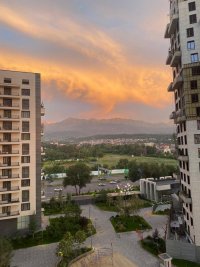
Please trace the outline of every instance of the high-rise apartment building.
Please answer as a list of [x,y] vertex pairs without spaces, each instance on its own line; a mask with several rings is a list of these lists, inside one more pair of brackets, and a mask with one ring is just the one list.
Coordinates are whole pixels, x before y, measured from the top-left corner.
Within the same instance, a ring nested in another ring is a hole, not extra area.
[[173,80],[168,87],[168,91],[174,93],[175,111],[171,114],[170,118],[174,120],[176,124],[178,147],[178,157],[180,170],[181,186],[180,198],[183,202],[183,209],[185,229],[190,242],[200,247],[200,0],[170,0],[170,21],[166,28],[165,37],[170,39],[170,47],[166,63],[172,67],[173,75]]
[[31,219],[35,219],[39,228],[41,221],[41,115],[44,115],[44,106],[41,107],[41,95],[40,74],[14,71],[0,70],[0,234],[9,235],[28,228]]

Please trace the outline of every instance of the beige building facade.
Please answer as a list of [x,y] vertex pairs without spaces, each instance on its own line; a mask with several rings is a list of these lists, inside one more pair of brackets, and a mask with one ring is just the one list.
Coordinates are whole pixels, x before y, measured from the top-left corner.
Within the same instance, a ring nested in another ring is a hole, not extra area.
[[195,245],[200,246],[200,159],[200,0],[170,0],[170,20],[165,32],[165,38],[169,38],[170,42],[170,46],[166,62],[166,64],[172,66],[173,79],[168,88],[168,91],[174,94],[175,109],[172,113],[170,117],[176,124],[179,167],[180,169],[181,187],[180,198],[183,203],[183,209],[185,229],[189,241]]
[[41,105],[41,87],[40,74],[14,71],[0,70],[0,233],[7,235],[12,235],[19,231],[28,229],[31,220],[34,220],[40,228],[41,220],[41,115],[44,115],[44,109]]

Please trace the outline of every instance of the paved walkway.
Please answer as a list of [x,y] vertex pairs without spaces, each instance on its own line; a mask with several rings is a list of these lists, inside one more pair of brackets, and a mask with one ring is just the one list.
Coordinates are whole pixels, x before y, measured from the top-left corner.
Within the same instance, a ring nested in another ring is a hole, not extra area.
[[[86,243],[88,245],[92,244],[96,249],[105,248],[109,248],[113,247],[114,253],[119,253],[125,257],[134,264],[139,267],[158,267],[158,260],[142,249],[138,243],[139,237],[136,232],[123,233],[119,234],[115,233],[115,232],[109,220],[110,217],[116,213],[110,212],[105,212],[100,210],[91,204],[86,206],[82,206],[83,213],[82,214],[87,217],[90,216],[97,230],[97,234],[87,240]],[[44,245],[25,249],[21,249],[16,251],[12,261],[11,267],[17,266],[18,267],[55,267],[56,261],[55,251],[56,251],[57,244]],[[164,227],[166,223],[167,218],[164,216],[159,216],[151,215],[151,208],[146,208],[141,211],[141,215],[152,225],[155,230],[156,227],[163,236],[164,234]],[[149,232],[145,232],[144,236],[148,235],[151,231]]]

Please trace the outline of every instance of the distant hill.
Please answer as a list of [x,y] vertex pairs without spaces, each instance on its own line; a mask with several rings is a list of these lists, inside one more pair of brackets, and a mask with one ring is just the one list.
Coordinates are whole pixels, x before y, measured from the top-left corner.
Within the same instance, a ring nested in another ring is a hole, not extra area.
[[131,134],[172,134],[174,130],[173,125],[165,123],[151,123],[147,122],[128,119],[115,118],[113,119],[100,119],[102,120],[94,119],[86,119],[68,118],[63,121],[51,124],[47,124],[45,127],[45,140],[61,140],[74,139],[82,137],[86,137],[98,135],[108,135]]

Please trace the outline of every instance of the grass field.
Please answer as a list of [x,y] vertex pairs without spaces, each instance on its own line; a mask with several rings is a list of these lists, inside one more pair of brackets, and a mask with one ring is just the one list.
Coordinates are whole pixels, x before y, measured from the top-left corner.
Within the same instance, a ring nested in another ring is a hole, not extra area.
[[172,262],[174,265],[174,266],[179,267],[200,267],[200,264],[188,261],[177,259],[173,259]]
[[[177,166],[177,161],[173,159],[162,158],[150,157],[142,157],[144,156],[138,157],[133,157],[126,155],[111,154],[107,154],[103,157],[96,160],[98,161],[92,162],[91,163],[90,159],[88,159],[84,161],[87,165],[91,167],[95,164],[103,165],[105,164],[109,166],[109,168],[110,168],[117,165],[118,161],[121,159],[128,159],[129,161],[134,160],[135,160],[140,163],[146,162],[151,163],[157,163],[161,164],[162,163],[170,165]],[[60,161],[61,164],[65,166],[65,168],[69,167],[69,166],[74,164],[78,161]],[[53,163],[48,161],[43,163],[43,167],[44,167],[49,165]]]

